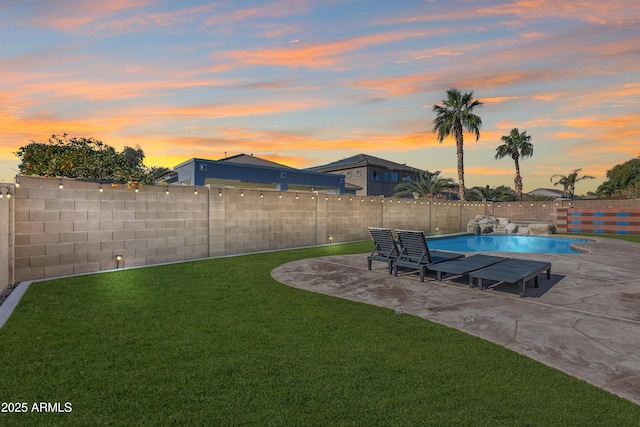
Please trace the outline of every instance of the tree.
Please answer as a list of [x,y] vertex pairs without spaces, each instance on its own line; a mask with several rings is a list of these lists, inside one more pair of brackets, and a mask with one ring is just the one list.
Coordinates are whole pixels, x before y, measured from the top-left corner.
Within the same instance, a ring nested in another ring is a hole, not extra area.
[[578,182],[583,180],[590,179],[595,179],[595,177],[590,175],[584,175],[580,177],[578,176],[582,170],[581,168],[573,170],[569,175],[554,174],[549,181],[553,182],[554,178],[558,178],[553,186],[562,185],[564,194],[569,196],[570,200],[574,198],[575,186]]
[[441,105],[434,105],[433,110],[437,115],[433,122],[434,126],[433,130],[437,135],[441,144],[446,136],[454,136],[456,141],[457,155],[457,162],[460,200],[465,201],[464,171],[463,152],[463,129],[476,135],[476,142],[479,138],[482,124],[481,118],[473,113],[474,108],[482,106],[481,102],[473,99],[473,92],[462,94],[456,89],[449,89],[447,92],[447,99],[443,100]]
[[69,138],[67,134],[54,135],[49,138],[48,143],[39,143],[34,141],[18,149],[15,153],[21,161],[18,166],[20,174],[29,175],[37,175],[47,177],[59,177],[133,183],[153,183],[153,174],[157,168],[148,169],[143,165],[144,153],[140,147],[132,148],[126,146],[121,154],[113,148],[94,138]]
[[634,197],[638,197],[640,189],[640,157],[629,160],[622,164],[617,165],[606,172],[607,180],[597,188],[596,192],[600,195],[613,196]]
[[467,200],[480,201],[480,200],[497,201],[513,201],[516,199],[514,195],[514,191],[510,188],[506,186],[491,187],[487,185],[483,187],[475,187],[467,192]]
[[438,197],[442,191],[455,186],[454,182],[452,178],[442,178],[439,176],[441,171],[432,172],[424,171],[419,173],[418,177],[415,181],[410,178],[403,178],[401,182],[393,188],[395,192],[394,197],[411,196],[418,198],[427,198]]
[[526,134],[524,130],[521,134],[517,128],[513,128],[510,134],[500,138],[503,144],[497,147],[495,158],[497,160],[509,156],[514,160],[516,172],[514,180],[516,196],[519,200],[522,200],[523,185],[520,170],[519,159],[533,156],[533,146],[530,142],[531,136]]

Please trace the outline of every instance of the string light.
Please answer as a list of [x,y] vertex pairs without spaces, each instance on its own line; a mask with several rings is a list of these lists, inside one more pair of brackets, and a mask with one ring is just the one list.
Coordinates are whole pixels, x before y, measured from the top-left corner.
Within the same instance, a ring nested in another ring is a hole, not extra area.
[[62,184],[62,180],[59,180],[59,189],[63,189],[64,187],[63,182]]

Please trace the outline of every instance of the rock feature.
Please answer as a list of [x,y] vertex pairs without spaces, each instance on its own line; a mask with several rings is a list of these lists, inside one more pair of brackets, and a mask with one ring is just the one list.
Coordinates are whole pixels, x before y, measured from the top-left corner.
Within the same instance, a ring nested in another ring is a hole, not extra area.
[[544,235],[555,234],[556,230],[554,224],[544,223],[533,223],[526,225],[520,225],[513,223],[507,218],[496,217],[485,215],[477,215],[475,218],[470,220],[467,225],[467,232],[477,235],[486,234],[528,235]]

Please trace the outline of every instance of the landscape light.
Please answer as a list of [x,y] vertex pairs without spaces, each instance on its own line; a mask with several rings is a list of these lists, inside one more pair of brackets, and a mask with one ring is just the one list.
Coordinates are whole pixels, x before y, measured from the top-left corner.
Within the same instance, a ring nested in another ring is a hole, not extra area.
[[118,269],[120,264],[120,260],[121,261],[123,260],[123,256],[118,254],[119,255],[115,255],[116,263],[116,269]]

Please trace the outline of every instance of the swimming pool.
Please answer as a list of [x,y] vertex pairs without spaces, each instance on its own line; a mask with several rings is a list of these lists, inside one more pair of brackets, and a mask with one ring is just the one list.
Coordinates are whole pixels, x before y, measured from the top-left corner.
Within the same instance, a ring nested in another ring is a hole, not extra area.
[[470,235],[464,235],[448,238],[442,238],[428,239],[428,244],[430,249],[447,250],[465,252],[518,252],[541,253],[565,254],[580,253],[570,247],[571,244],[588,242],[589,240],[581,239],[538,236],[524,236],[502,235],[498,236]]

